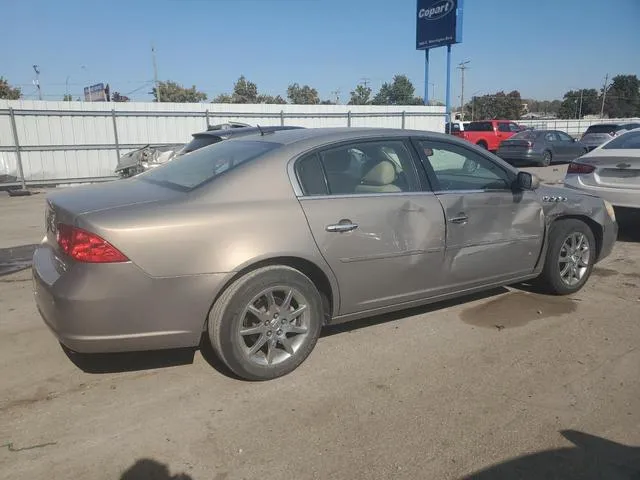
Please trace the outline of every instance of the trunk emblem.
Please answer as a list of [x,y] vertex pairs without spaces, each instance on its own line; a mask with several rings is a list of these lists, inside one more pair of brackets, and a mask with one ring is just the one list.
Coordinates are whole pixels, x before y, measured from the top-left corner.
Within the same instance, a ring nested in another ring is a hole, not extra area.
[[626,163],[620,163],[616,165],[617,168],[622,169],[630,168],[631,166],[630,164]]

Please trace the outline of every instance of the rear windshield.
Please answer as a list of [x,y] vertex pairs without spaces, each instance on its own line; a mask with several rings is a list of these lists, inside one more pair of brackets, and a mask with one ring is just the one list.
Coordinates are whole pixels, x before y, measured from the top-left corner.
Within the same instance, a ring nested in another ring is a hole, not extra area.
[[640,131],[632,131],[615,138],[609,142],[602,146],[602,149],[640,149]]
[[471,122],[466,126],[464,128],[465,131],[486,132],[492,132],[493,130],[493,124],[490,122]]
[[622,128],[621,125],[613,124],[601,124],[597,125],[592,125],[586,130],[585,134],[596,133],[605,133],[610,134],[608,133],[614,132]]
[[517,139],[532,140],[536,138],[540,132],[539,132],[528,130],[524,131],[522,131],[512,136],[511,139]]
[[141,174],[136,177],[142,180],[183,191],[190,191],[208,182],[227,171],[239,165],[254,159],[281,145],[277,143],[258,141],[241,140],[237,141],[225,141],[197,150],[149,171]]
[[220,137],[213,135],[200,135],[196,136],[180,150],[179,154],[185,154],[199,149],[204,147],[221,141],[222,139]]

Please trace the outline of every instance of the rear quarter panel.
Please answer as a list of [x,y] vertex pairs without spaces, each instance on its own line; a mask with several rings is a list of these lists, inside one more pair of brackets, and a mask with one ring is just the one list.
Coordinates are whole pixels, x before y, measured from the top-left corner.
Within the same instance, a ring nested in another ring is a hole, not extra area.
[[156,277],[236,272],[255,262],[279,256],[294,256],[313,262],[325,271],[329,270],[315,244],[302,209],[295,196],[286,172],[286,163],[265,161],[236,168],[179,200],[160,204],[146,204],[87,214],[79,218],[79,226],[85,223],[88,228],[107,239],[149,275]]

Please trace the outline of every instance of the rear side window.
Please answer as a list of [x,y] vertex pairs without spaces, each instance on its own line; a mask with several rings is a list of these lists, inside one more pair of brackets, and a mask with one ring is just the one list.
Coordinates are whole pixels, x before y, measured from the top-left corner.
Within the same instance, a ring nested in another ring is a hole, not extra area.
[[312,154],[301,159],[296,164],[296,174],[304,195],[310,196],[319,195],[326,195],[328,192],[324,173],[319,159],[316,154]]
[[255,159],[282,145],[274,142],[239,140],[237,141],[224,141],[195,151],[190,154],[138,175],[138,179],[183,191],[190,191],[210,181],[216,177],[237,166]]
[[636,132],[632,132],[626,133],[620,136],[615,138],[609,142],[602,146],[602,149],[640,149],[640,131]]
[[498,126],[498,131],[503,132],[511,132],[510,125],[507,123],[499,123]]
[[465,126],[465,131],[480,132],[492,132],[493,130],[493,126],[491,122],[470,122],[468,126]]

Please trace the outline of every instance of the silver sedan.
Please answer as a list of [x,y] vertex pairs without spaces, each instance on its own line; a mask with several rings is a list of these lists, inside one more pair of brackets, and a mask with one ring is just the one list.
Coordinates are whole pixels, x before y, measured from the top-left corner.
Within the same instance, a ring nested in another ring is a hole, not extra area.
[[566,187],[595,195],[607,200],[617,207],[640,209],[640,129],[635,129],[616,137],[573,162],[569,165],[564,182]]
[[600,199],[563,189],[540,186],[535,176],[519,171],[492,154],[453,136],[419,131],[346,128],[279,131],[229,140],[188,153],[178,162],[171,162],[130,179],[56,192],[47,197],[46,236],[34,254],[33,269],[35,300],[44,320],[63,345],[77,352],[105,352],[198,346],[204,332],[217,354],[234,373],[247,379],[264,380],[290,373],[309,356],[324,326],[447,299],[506,284],[532,280],[551,294],[571,294],[584,286],[596,262],[610,254],[618,230],[611,207]]

